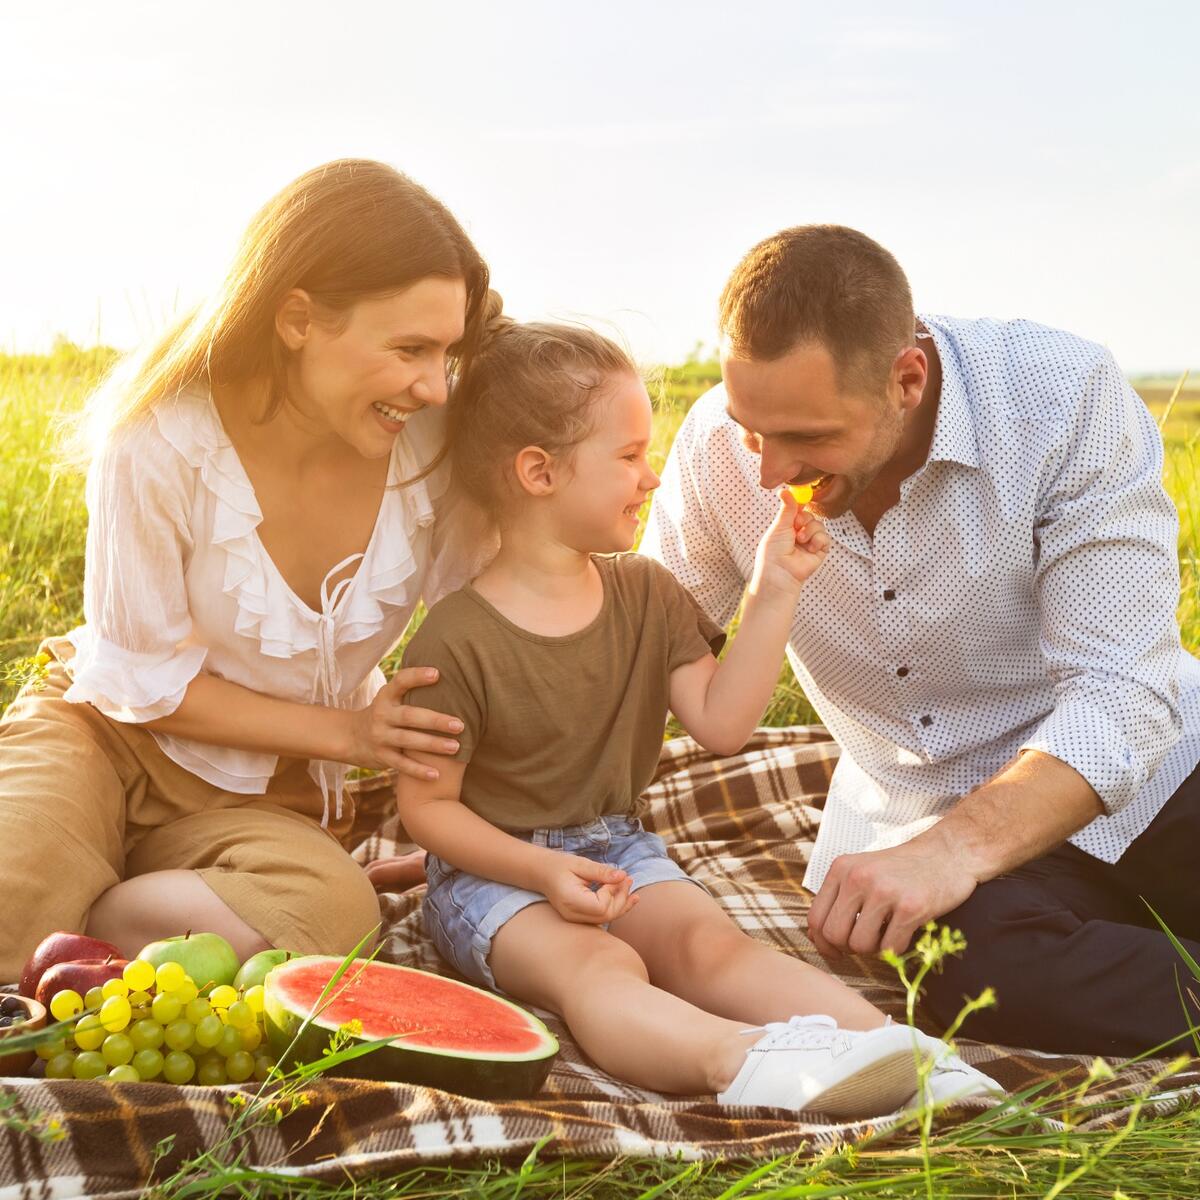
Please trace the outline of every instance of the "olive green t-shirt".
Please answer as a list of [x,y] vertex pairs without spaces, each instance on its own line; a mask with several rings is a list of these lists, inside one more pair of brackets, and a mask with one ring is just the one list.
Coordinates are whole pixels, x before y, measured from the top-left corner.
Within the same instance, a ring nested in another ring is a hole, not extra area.
[[438,667],[439,681],[410,694],[408,702],[458,716],[465,725],[456,759],[466,763],[461,799],[469,808],[496,826],[511,831],[584,824],[606,814],[635,814],[659,760],[667,715],[670,672],[721,648],[725,636],[668,570],[649,558],[632,553],[593,557],[603,583],[603,604],[597,617],[583,629],[565,636],[544,636],[520,629],[468,585],[435,604],[405,650],[404,666]]

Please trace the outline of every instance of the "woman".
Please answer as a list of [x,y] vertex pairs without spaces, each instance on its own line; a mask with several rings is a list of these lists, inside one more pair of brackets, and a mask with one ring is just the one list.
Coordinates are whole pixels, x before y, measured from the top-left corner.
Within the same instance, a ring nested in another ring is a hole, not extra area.
[[487,267],[451,214],[417,184],[378,162],[345,159],[308,172],[275,196],[252,221],[219,295],[107,382],[85,414],[90,444],[84,626],[44,645],[52,658],[45,681],[24,691],[0,723],[0,871],[10,895],[0,914],[0,979],[15,978],[32,947],[52,929],[83,929],[133,955],[146,941],[196,928],[221,933],[243,957],[272,944],[304,952],[345,953],[379,921],[372,883],[337,841],[354,817],[342,787],[348,765],[427,773],[406,751],[453,752],[456,720],[403,703],[407,692],[430,681],[422,669],[403,670],[386,684],[376,664],[400,637],[429,578],[434,505],[445,486],[438,455],[448,375],[471,350],[487,290]]

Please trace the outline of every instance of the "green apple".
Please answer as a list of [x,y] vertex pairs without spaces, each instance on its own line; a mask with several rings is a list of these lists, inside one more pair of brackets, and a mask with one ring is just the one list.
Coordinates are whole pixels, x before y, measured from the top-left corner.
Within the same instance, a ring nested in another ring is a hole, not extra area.
[[189,933],[183,935],[165,938],[148,944],[136,956],[157,967],[168,961],[178,962],[195,983],[202,994],[207,994],[214,986],[232,983],[239,966],[237,953],[226,939],[215,933]]
[[234,986],[239,990],[263,984],[267,971],[297,955],[285,949],[268,949],[257,953],[243,963],[234,979]]

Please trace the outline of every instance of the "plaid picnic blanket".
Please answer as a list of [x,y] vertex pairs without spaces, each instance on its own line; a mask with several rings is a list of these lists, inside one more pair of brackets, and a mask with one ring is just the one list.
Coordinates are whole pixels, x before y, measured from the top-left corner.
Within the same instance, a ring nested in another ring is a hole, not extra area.
[[[796,1152],[818,1153],[838,1142],[889,1132],[889,1122],[834,1124],[773,1109],[720,1108],[711,1097],[666,1096],[624,1084],[589,1063],[557,1018],[540,1012],[560,1041],[562,1051],[542,1092],[530,1101],[484,1102],[416,1086],[330,1079],[306,1087],[305,1105],[250,1129],[233,1144],[227,1141],[235,1094],[253,1094],[250,1086],[210,1088],[7,1079],[0,1088],[0,1198],[56,1195],[139,1196],[152,1177],[161,1180],[199,1152],[250,1169],[340,1180],[392,1173],[423,1163],[466,1162],[487,1157],[519,1161],[540,1144],[541,1154],[606,1159],[624,1155],[751,1159]],[[657,779],[649,791],[648,825],[665,838],[676,861],[702,881],[744,930],[780,950],[828,969],[804,933],[809,898],[801,883],[837,750],[822,727],[762,728],[739,756],[717,760],[686,737],[665,743]],[[1062,1076],[1075,1085],[1087,1078],[1089,1060],[963,1041],[960,1053],[1014,1091]],[[363,863],[405,849],[391,809],[391,781],[381,777],[356,784],[359,812],[351,842],[355,858]],[[449,974],[422,933],[419,890],[381,898],[386,934],[383,959]],[[1123,1068],[1087,1094],[1108,1104],[1091,1125],[1118,1125],[1163,1063],[1149,1062]],[[883,962],[847,958],[837,965],[838,974],[883,1009],[902,1017],[902,989]],[[1163,1113],[1200,1096],[1200,1070],[1191,1069],[1159,1085],[1145,1111]],[[938,1119],[957,1120],[994,1102],[973,1099]],[[49,1121],[56,1121],[66,1137],[48,1136]]]

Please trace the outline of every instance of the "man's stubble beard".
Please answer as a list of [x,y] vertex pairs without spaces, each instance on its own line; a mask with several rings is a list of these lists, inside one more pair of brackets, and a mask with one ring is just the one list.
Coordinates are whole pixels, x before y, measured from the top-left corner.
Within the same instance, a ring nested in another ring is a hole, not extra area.
[[873,438],[863,456],[863,464],[852,471],[842,472],[840,476],[846,486],[845,498],[839,498],[836,508],[813,503],[810,507],[815,514],[822,519],[838,517],[851,510],[855,503],[871,486],[898,450],[904,431],[904,419],[902,414],[889,409],[885,418],[878,425]]

